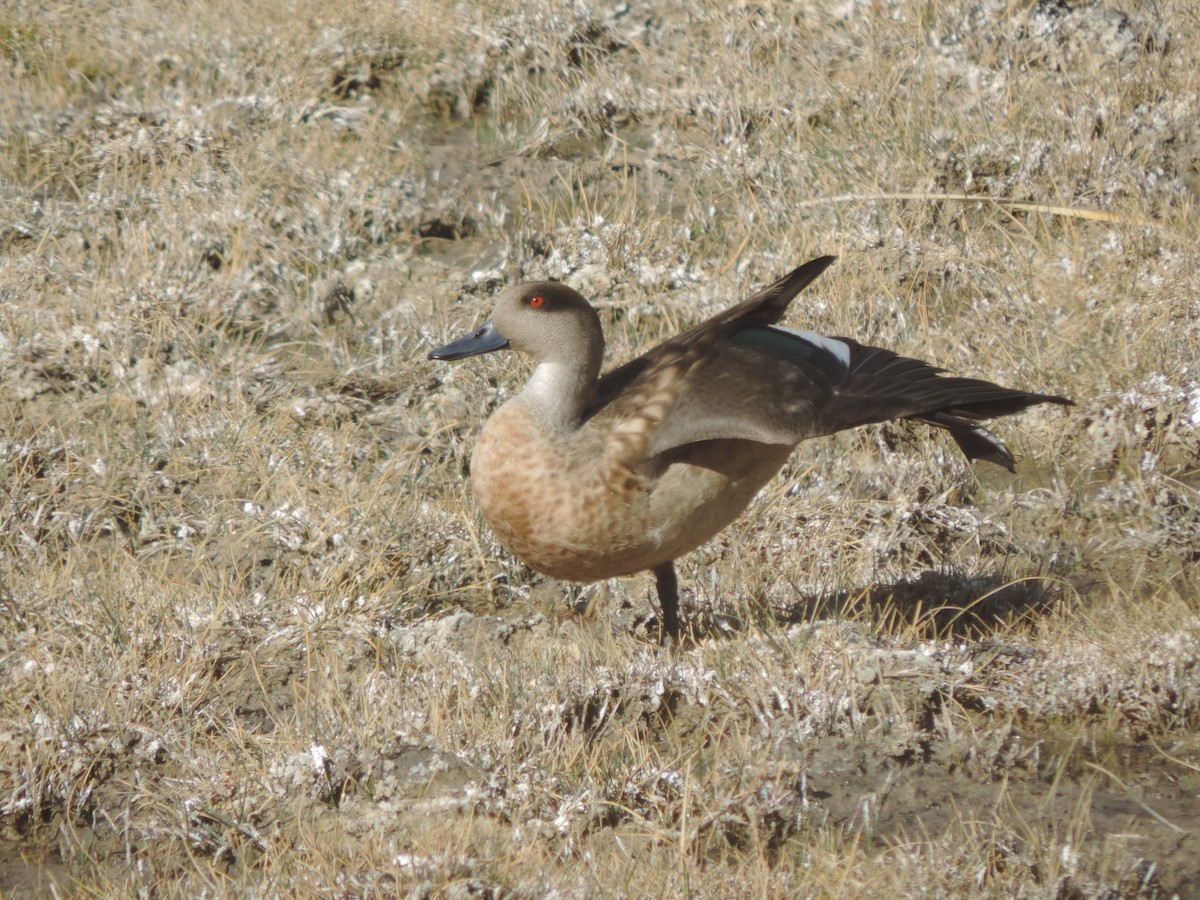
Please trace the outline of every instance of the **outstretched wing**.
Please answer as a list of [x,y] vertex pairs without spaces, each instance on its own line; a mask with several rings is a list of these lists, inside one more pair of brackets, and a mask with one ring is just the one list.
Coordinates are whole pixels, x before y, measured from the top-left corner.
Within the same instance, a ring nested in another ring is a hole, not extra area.
[[725,345],[738,333],[750,329],[768,327],[781,318],[792,299],[832,263],[835,257],[827,256],[810,261],[744,301],[664,343],[603,377],[598,384],[594,398],[584,417],[609,427],[605,461],[633,469],[663,450],[696,440],[689,429],[676,426],[663,430],[668,423],[681,423],[679,404],[692,393],[696,379],[703,379],[712,362],[726,357]]
[[676,448],[703,441],[729,439],[793,445],[805,439],[895,418],[911,418],[949,431],[968,459],[983,459],[1013,470],[1014,458],[1001,441],[977,423],[982,420],[1013,414],[1040,403],[1073,404],[1066,397],[1011,389],[980,379],[946,376],[941,368],[845,337],[830,337],[775,325],[792,299],[834,260],[830,256],[807,263],[754,296],[606,375],[599,383],[595,400],[587,415],[608,428],[607,458],[631,469]]

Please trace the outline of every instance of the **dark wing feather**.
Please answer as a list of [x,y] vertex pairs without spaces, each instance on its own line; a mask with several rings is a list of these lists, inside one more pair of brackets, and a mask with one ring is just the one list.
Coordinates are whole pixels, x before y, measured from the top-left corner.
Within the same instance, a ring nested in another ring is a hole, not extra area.
[[851,362],[845,377],[834,389],[837,401],[828,408],[824,421],[828,432],[899,418],[910,418],[948,431],[968,459],[983,459],[1013,471],[1016,462],[1006,447],[995,435],[978,425],[978,421],[1014,414],[1041,403],[1073,405],[1073,401],[1062,396],[1008,389],[985,380],[943,375],[944,370],[921,361],[900,356],[886,349],[866,346],[847,338],[838,338],[850,348]]
[[819,276],[837,257],[823,256],[807,262],[745,300],[698,325],[653,348],[645,354],[604,375],[597,384],[592,400],[584,414],[585,421],[625,393],[638,394],[639,381],[652,381],[661,367],[675,365],[682,356],[691,355],[695,361],[703,360],[706,350],[724,338],[749,327],[770,325],[778,322],[795,296]]
[[979,458],[1012,469],[1014,458],[1000,440],[977,424],[981,420],[1013,414],[1040,403],[1073,404],[1066,397],[1008,389],[985,380],[944,375],[944,369],[845,337],[832,338],[775,327],[791,300],[834,260],[824,256],[805,264],[750,298],[613,371],[600,380],[585,418],[618,419],[635,416],[651,395],[669,399],[668,409],[654,423],[641,447],[649,458],[697,441],[739,439],[771,444],[794,444],[811,437],[898,418],[911,418],[948,431],[968,458]]

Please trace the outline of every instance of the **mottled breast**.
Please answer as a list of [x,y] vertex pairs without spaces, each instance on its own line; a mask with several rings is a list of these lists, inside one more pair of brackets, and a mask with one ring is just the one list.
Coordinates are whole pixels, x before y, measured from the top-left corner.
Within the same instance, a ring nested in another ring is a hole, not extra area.
[[602,469],[602,445],[591,446],[587,433],[576,432],[562,439],[548,433],[537,417],[512,401],[496,412],[486,424],[471,459],[471,486],[482,513],[504,545],[534,569],[557,578],[581,582],[637,572],[638,560],[630,543],[643,539],[649,491],[627,472],[617,479]]
[[791,447],[743,440],[713,440],[690,445],[659,459],[644,461],[635,472],[607,451],[609,430],[595,420],[565,435],[552,434],[517,399],[505,405],[488,420],[473,454],[471,479],[474,495],[487,521],[505,546],[536,570],[553,577],[575,581],[589,581],[632,574],[672,560],[700,545],[738,516],[761,487],[785,462]]

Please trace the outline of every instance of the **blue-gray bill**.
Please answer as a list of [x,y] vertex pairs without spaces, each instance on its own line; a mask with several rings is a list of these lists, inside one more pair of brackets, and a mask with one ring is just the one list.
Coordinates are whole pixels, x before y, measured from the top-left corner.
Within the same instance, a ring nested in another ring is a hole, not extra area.
[[493,352],[508,348],[510,344],[509,339],[500,334],[493,323],[489,320],[473,332],[434,350],[429,352],[427,358],[433,360],[457,360]]

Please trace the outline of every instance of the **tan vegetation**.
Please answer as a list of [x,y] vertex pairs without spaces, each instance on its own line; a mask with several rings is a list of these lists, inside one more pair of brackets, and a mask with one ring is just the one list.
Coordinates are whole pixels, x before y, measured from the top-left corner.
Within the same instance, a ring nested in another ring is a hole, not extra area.
[[[617,6],[443,3],[37,3],[14,0],[0,16],[0,893],[96,895],[797,895],[1188,896],[1200,891],[1200,480],[1200,227],[1200,20],[1191,4],[1067,0],[712,4],[637,1]],[[523,374],[513,359],[429,364],[424,352],[481,318],[497,285],[525,277],[561,277],[601,306],[614,363],[822,252],[841,259],[796,305],[789,324],[867,340],[1002,384],[1073,395],[1075,410],[1037,409],[995,427],[1021,459],[1018,476],[971,466],[929,429],[888,425],[807,443],[736,527],[679,564],[686,614],[713,632],[688,651],[657,646],[649,578],[616,580],[571,595],[516,563],[485,529],[465,490],[472,436]]]

